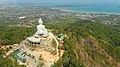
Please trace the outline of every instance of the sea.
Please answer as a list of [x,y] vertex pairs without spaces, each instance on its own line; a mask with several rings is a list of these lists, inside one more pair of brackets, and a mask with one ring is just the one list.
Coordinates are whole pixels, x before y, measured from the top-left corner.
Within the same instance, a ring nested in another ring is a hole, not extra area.
[[[67,11],[78,12],[80,12],[87,13],[85,12],[89,13],[87,12],[92,13],[106,13],[110,14],[108,13],[112,14],[110,13],[115,14],[120,14],[120,3],[77,3],[71,4],[73,3],[70,4],[66,3],[68,4],[64,3],[51,3],[43,4],[43,3],[39,5],[50,6],[62,5],[65,6],[71,6],[69,7],[65,7],[59,8]],[[76,7],[75,8],[75,6],[76,6]]]
[[106,13],[110,14],[108,13],[113,14],[120,14],[120,4],[108,4],[102,3],[104,4],[88,4],[78,5],[78,7],[74,7],[62,8],[63,9],[69,11],[78,12],[82,12],[85,13],[83,12],[87,13],[85,12],[90,13]]
[[[30,4],[28,5],[42,6],[59,6],[57,5],[68,6],[66,7],[59,8],[66,11],[79,12],[80,12],[87,13],[85,12],[89,13],[87,12],[92,13],[108,13],[112,14],[110,13],[115,14],[120,14],[120,3],[106,3],[108,2],[104,3],[105,2],[101,3],[40,3]],[[24,4],[23,2],[22,6]]]

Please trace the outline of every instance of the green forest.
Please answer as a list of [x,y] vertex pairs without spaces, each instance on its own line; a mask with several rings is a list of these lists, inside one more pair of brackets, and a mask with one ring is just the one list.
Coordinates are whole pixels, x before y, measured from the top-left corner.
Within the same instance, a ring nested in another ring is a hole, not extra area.
[[13,27],[5,26],[1,26],[0,29],[0,44],[5,45],[11,45],[19,43],[23,40],[27,38],[25,37],[32,36],[36,30],[35,28],[31,27],[32,28],[26,27]]
[[65,51],[64,55],[59,60],[55,65],[54,67],[80,67],[93,66],[98,67],[96,66],[106,67],[119,66],[120,58],[120,28],[119,26],[105,25],[100,23],[88,21],[89,20],[79,20],[73,23],[68,24],[70,25],[62,25],[62,30],[60,27],[60,31],[63,32],[65,33],[63,34],[67,34],[68,37],[64,39],[64,46],[63,48]]
[[[0,45],[9,45],[18,44],[23,40],[27,38],[25,37],[32,36],[36,30],[34,27],[29,28],[27,27],[11,27],[10,28],[9,23],[0,23]],[[3,58],[2,53],[3,50],[0,49],[0,66],[3,67],[24,67],[24,64],[23,66],[21,65],[22,66],[18,65],[17,60],[17,59],[11,55],[6,58]],[[14,59],[14,63],[13,61]]]
[[[96,66],[105,67],[114,67],[112,66],[118,67],[120,64],[120,28],[119,26],[107,25],[101,23],[89,21],[90,20],[78,20],[72,23],[45,23],[46,27],[49,29],[53,29],[53,33],[56,35],[62,33],[67,35],[68,36],[64,39],[63,48],[61,48],[65,50],[65,51],[64,55],[57,61],[53,67],[88,67],[86,66],[93,67],[98,67]],[[19,43],[27,37],[30,36],[32,36],[36,30],[36,28],[34,27],[12,27],[6,26],[3,24],[1,24],[0,29],[0,44],[3,45],[11,45],[17,43]],[[9,58],[5,61],[7,62],[11,62],[11,60]],[[0,63],[0,65],[5,65],[5,63]],[[0,60],[2,60],[1,55],[0,56]]]

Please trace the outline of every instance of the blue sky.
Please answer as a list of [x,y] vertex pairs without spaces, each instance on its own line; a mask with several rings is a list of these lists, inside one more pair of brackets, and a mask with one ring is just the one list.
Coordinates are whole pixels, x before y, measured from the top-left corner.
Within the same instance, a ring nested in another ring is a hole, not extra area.
[[120,0],[0,0],[0,3],[120,3]]

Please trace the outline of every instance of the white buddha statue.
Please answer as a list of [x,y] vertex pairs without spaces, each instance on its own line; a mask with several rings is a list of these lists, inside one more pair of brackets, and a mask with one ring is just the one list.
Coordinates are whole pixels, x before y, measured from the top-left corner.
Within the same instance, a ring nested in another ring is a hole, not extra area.
[[35,37],[43,36],[44,37],[48,36],[48,31],[46,30],[44,24],[43,26],[43,22],[41,18],[39,20],[39,25],[37,25],[37,31],[35,35]]
[[39,25],[43,25],[43,22],[41,18],[40,18],[38,22],[39,22]]

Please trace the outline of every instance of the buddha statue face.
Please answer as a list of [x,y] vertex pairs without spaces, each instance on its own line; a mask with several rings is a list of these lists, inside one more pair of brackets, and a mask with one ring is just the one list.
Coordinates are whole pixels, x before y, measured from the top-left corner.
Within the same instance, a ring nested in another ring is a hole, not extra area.
[[38,22],[39,22],[39,25],[43,25],[43,22],[41,18],[40,18]]

